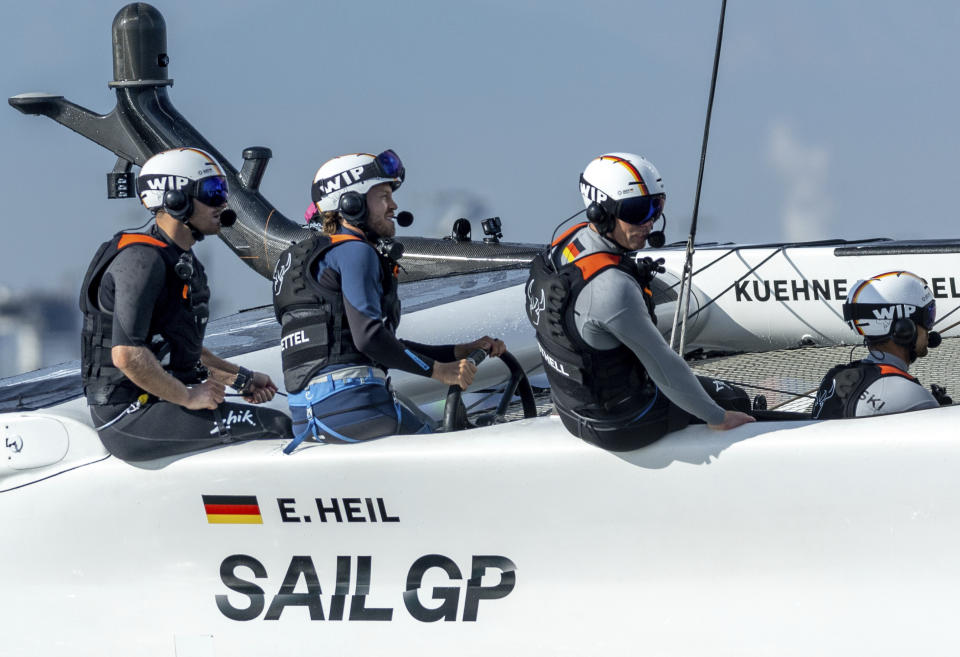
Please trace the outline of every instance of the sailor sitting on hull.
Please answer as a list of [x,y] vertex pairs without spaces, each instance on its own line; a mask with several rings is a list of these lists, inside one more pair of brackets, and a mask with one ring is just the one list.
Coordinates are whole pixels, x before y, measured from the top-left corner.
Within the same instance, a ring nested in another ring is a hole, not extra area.
[[658,263],[640,261],[631,251],[643,249],[656,219],[660,217],[666,199],[662,180],[653,165],[638,154],[616,153],[594,158],[581,175],[580,186],[590,222],[572,228],[532,261],[527,287],[527,316],[535,330],[556,410],[566,428],[579,438],[617,452],[641,447],[700,418],[714,429],[726,430],[755,420],[734,408],[750,409],[746,395],[723,382],[697,378],[681,357],[671,351],[656,327],[650,280]]
[[315,235],[289,248],[279,257],[274,276],[273,297],[276,319],[281,323],[281,359],[296,438],[284,449],[288,454],[307,436],[328,443],[354,443],[393,434],[412,434],[432,431],[429,420],[398,401],[387,378],[387,369],[398,369],[465,388],[472,382],[477,367],[465,357],[479,348],[499,357],[506,348],[502,341],[486,336],[466,345],[424,345],[395,337],[401,314],[397,274],[398,245],[391,240],[395,232],[393,192],[401,186],[406,173],[398,156],[391,149],[378,155],[359,153],[333,158],[318,169],[310,192],[318,213],[307,217],[312,228],[323,227]]
[[221,167],[210,154],[194,148],[179,148],[157,154],[143,164],[137,183],[141,203],[154,214],[155,222],[149,233],[119,233],[102,245],[92,260],[82,286],[79,304],[84,315],[81,377],[93,422],[105,447],[114,455],[129,461],[148,460],[241,440],[290,436],[290,420],[280,411],[224,401],[224,385],[230,385],[248,401],[259,405],[272,399],[277,389],[267,374],[250,371],[218,357],[203,347],[210,297],[205,271],[191,247],[205,236],[218,234],[221,224],[227,225],[228,187]]
[[870,353],[863,360],[835,366],[825,376],[818,390],[812,411],[813,419],[826,419],[860,417],[926,409],[952,403],[940,386],[931,386],[936,396],[926,389],[907,371],[910,364],[928,354],[928,349],[938,347],[941,341],[939,334],[931,330],[935,322],[936,306],[932,292],[923,279],[908,271],[894,271],[857,281],[851,289],[843,306],[843,315],[851,329],[861,336]]

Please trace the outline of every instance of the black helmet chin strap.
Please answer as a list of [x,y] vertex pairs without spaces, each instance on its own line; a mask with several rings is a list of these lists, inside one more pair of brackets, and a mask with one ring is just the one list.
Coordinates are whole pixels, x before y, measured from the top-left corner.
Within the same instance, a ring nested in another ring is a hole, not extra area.
[[198,230],[190,223],[189,219],[182,221],[189,229],[194,240],[197,242],[203,241],[205,235]]

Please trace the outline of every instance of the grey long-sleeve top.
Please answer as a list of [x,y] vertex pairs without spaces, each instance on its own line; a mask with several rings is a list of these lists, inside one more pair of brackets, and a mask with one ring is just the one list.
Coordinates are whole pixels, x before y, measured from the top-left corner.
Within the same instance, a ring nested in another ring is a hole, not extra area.
[[[644,366],[655,385],[677,406],[710,424],[718,424],[723,421],[724,410],[711,399],[684,360],[671,350],[650,318],[639,283],[625,272],[611,268],[596,275],[579,294],[574,308],[576,328],[587,344],[599,350],[613,349],[622,343],[632,350]],[[624,251],[618,246],[587,227],[577,232],[576,238],[582,247],[579,258],[597,251]]]

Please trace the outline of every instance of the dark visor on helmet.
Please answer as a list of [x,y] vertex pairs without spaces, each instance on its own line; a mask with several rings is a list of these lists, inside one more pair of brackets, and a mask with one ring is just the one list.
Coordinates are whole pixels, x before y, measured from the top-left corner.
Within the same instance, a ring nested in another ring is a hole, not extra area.
[[[315,203],[319,201],[330,192],[324,192],[328,187],[333,191],[339,191],[344,187],[362,182],[369,179],[396,178],[400,180],[390,183],[395,191],[405,179],[405,169],[399,157],[391,148],[375,156],[373,161],[363,166],[360,175],[345,185],[341,185],[340,177],[344,172],[339,172],[334,176],[322,179],[313,183],[311,187],[312,198]],[[331,187],[330,182],[336,183]]]
[[615,216],[621,220],[633,225],[640,225],[659,218],[665,206],[665,194],[657,194],[656,195],[640,196],[623,199],[618,202],[615,209]]
[[[844,321],[861,320],[870,320],[895,319],[903,317],[903,304],[867,304],[859,303],[851,304],[845,303],[842,307]],[[925,306],[917,309],[907,318],[929,331],[933,328],[936,318],[936,302],[931,302]]]
[[193,196],[198,200],[206,205],[216,207],[223,205],[227,202],[228,194],[228,186],[224,177],[218,176],[213,176],[196,181]]
[[404,180],[405,176],[405,169],[399,157],[391,148],[376,156],[373,162],[365,166],[362,174],[357,182],[367,179],[374,178],[398,178],[399,180],[390,184],[395,191]]
[[405,175],[405,169],[399,157],[392,149],[388,149],[376,156],[375,161],[383,175],[380,177],[397,177],[402,181]]

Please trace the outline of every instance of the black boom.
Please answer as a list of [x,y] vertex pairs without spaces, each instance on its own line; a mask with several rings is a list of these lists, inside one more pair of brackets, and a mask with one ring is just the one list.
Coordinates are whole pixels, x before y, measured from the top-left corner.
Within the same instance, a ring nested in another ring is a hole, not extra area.
[[[231,190],[229,206],[238,216],[233,226],[221,228],[220,236],[243,261],[264,277],[271,278],[277,258],[292,243],[306,238],[310,233],[302,225],[287,218],[258,192],[266,165],[272,154],[268,147],[251,147],[243,151],[244,162],[240,172],[173,107],[167,89],[174,81],[168,77],[168,57],[165,19],[157,9],[146,3],[131,3],[122,8],[113,19],[112,29],[114,80],[108,84],[117,94],[116,106],[110,113],[101,115],[68,101],[62,96],[43,94],[23,94],[9,98],[10,105],[26,114],[47,116],[116,154],[118,159],[113,171],[108,174],[108,195],[112,198],[131,198],[136,196],[132,165],[141,165],[154,154],[172,148],[186,146],[201,148],[211,153],[222,165]],[[397,240],[404,243],[406,257],[401,275],[401,280],[416,280],[458,273],[524,267],[541,247],[537,245],[465,243],[414,237]]]

